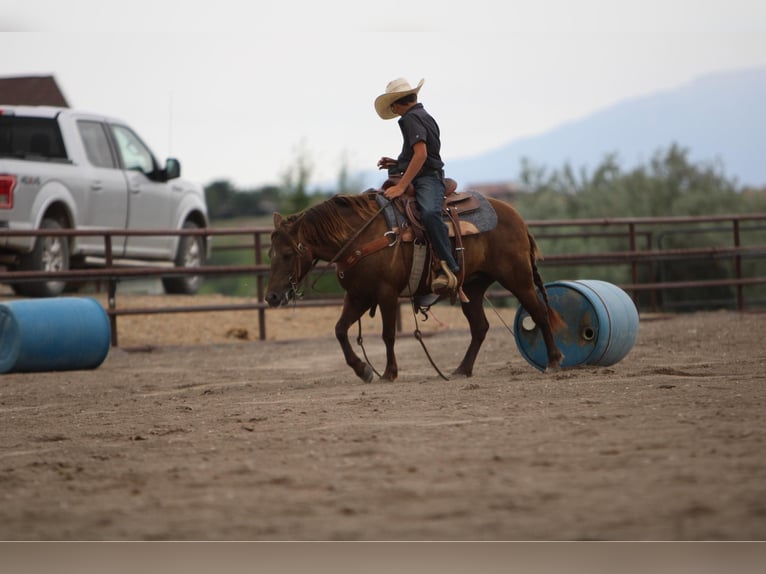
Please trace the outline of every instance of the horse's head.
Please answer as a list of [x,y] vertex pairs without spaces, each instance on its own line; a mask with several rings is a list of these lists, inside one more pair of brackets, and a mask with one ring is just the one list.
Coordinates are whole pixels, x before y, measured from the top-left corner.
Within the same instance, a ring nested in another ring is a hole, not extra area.
[[266,301],[273,307],[285,305],[296,296],[300,282],[311,269],[313,265],[313,257],[310,250],[297,239],[289,218],[285,221],[280,214],[274,212],[274,231],[271,236],[271,246],[269,251],[270,265],[270,274],[267,288]]

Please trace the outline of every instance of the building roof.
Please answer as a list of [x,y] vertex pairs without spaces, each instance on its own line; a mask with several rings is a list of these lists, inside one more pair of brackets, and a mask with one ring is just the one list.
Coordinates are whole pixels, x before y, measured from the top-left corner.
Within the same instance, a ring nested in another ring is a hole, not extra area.
[[0,104],[13,105],[45,105],[61,107],[70,107],[53,76],[23,76],[21,77],[0,78]]
[[531,192],[532,189],[522,183],[508,181],[504,182],[476,184],[468,186],[471,190],[476,191],[488,197],[495,197],[500,198],[513,196],[519,193],[524,193]]

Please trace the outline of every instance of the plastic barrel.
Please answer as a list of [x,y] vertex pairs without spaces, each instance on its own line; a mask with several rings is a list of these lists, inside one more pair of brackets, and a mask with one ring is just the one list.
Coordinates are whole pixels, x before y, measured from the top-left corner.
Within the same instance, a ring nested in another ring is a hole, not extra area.
[[[555,281],[545,285],[551,307],[560,314],[566,325],[554,334],[554,340],[564,356],[561,366],[593,365],[606,366],[614,364],[621,360],[630,352],[637,338],[639,323],[638,312],[633,302],[626,292],[611,283],[598,280]],[[524,358],[531,364],[542,371],[547,367],[547,352],[540,330],[523,307],[519,307],[515,316],[514,331],[517,347]]]
[[0,304],[0,373],[93,369],[100,365],[108,353],[110,345],[110,325],[107,314],[99,302],[91,298],[57,298],[49,299],[11,301]]

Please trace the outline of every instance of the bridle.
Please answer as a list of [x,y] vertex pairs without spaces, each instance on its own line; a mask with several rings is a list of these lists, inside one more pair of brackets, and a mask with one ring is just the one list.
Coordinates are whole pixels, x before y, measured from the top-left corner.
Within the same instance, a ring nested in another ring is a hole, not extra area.
[[[290,287],[284,295],[285,303],[299,295],[299,289],[300,283],[305,275],[316,265],[318,258],[314,257],[310,249],[301,242],[294,240],[290,234],[284,231],[276,231],[287,238],[295,255],[295,260],[293,264],[293,270],[288,276],[288,280]],[[302,262],[306,255],[310,255],[311,263],[304,273]]]

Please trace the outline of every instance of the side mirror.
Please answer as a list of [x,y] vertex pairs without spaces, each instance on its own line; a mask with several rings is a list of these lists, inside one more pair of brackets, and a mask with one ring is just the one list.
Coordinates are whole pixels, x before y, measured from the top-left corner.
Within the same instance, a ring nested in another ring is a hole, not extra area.
[[179,161],[175,158],[167,158],[166,163],[165,170],[166,180],[170,180],[175,179],[180,177],[181,173],[181,166]]

